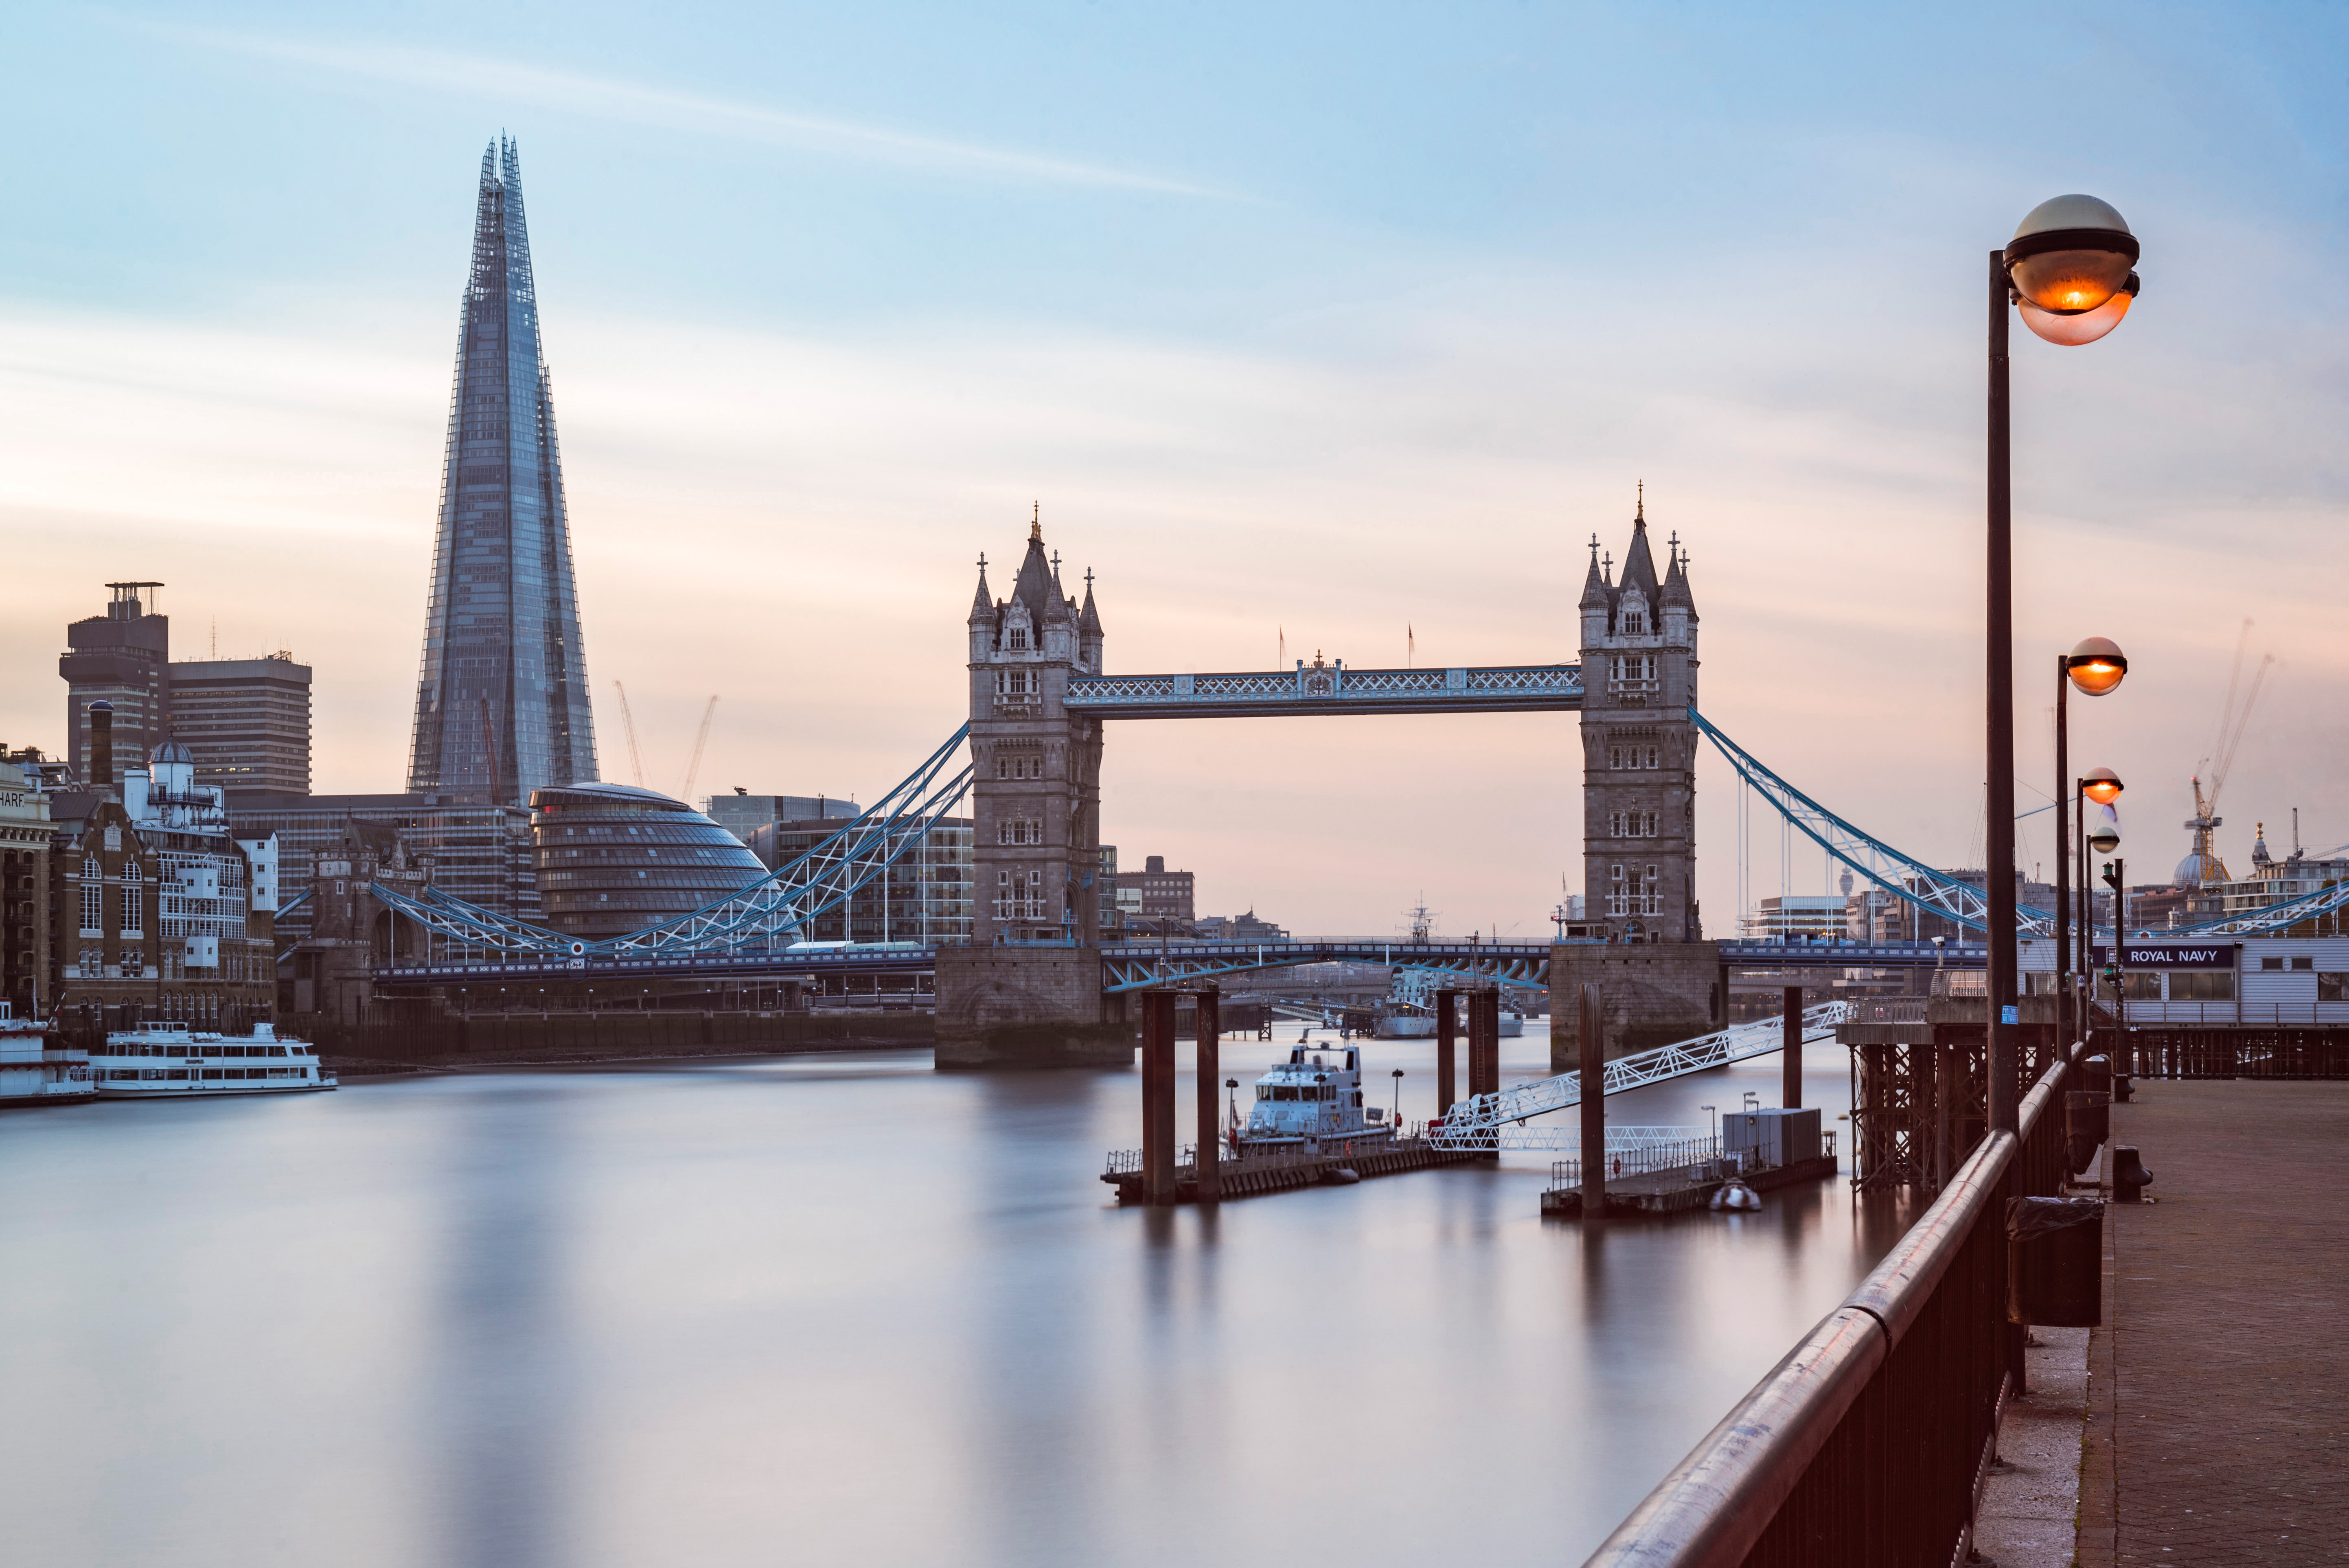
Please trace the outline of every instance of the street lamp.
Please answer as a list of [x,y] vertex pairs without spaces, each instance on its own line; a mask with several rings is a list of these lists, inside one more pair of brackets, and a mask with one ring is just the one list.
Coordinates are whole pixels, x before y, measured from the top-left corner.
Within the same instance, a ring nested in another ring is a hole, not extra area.
[[[2094,893],[2089,876],[2089,851],[2094,846],[2102,853],[2110,853],[2119,846],[2118,821],[2113,804],[2123,791],[2122,780],[2111,769],[2098,767],[2075,781],[2077,793],[2097,807],[2096,824],[2092,830],[2085,804],[2080,806],[2075,854],[2081,902],[2078,972],[2093,989]],[[2081,1021],[2084,1035],[2089,1026],[2085,1016]]]
[[[2084,792],[2088,780],[2070,780],[2068,756],[2068,696],[2075,687],[2088,696],[2102,696],[2116,689],[2127,672],[2127,659],[2116,644],[2104,637],[2088,637],[2057,659],[2057,700],[2055,711],[2055,765],[2057,784],[2055,954],[2058,1047],[2068,1050],[2075,972],[2069,857],[2066,853],[2069,820],[2076,801],[2065,792],[2066,780]],[[2084,864],[2079,877],[2083,899],[2092,910]],[[2087,967],[2084,953],[2079,969]],[[2111,779],[2109,769],[2097,770]]]
[[2138,243],[2116,209],[2097,199],[2075,193],[2043,202],[2027,214],[2010,242],[1989,255],[1986,514],[1987,862],[1989,1121],[1992,1131],[2018,1130],[2019,1087],[2015,1045],[2017,977],[2012,624],[2012,469],[2009,378],[2010,306],[2023,306],[2025,325],[2044,340],[2073,346],[2101,337],[2124,316],[2134,299]]
[[1405,1076],[1404,1070],[1398,1068],[1392,1071],[1394,1094],[1393,1126],[1399,1135],[1402,1125],[1400,1114],[1400,1096],[1401,1081]]

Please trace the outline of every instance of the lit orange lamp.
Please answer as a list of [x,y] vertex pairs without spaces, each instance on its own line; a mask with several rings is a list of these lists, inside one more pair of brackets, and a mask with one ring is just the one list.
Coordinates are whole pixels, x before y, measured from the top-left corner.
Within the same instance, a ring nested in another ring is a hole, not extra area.
[[2087,696],[2102,696],[2119,686],[2129,666],[2126,656],[2113,641],[2101,637],[2089,637],[2080,642],[2065,658],[2065,668],[2074,687]]
[[2091,799],[2102,806],[2110,806],[2123,791],[2123,783],[2110,769],[2099,768],[2085,775],[2082,781],[2082,791]]
[[2080,346],[2102,337],[2120,323],[2137,294],[2138,282],[2133,269],[2139,256],[2139,244],[2116,210],[2097,198],[2074,193],[2043,202],[2026,216],[2004,253],[2006,267],[2024,324],[2044,339],[2063,346]]

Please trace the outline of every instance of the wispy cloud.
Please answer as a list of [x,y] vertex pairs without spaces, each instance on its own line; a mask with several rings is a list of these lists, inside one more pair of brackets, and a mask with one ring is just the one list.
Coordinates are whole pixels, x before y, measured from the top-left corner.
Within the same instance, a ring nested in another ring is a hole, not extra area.
[[515,105],[533,105],[574,113],[948,174],[1031,181],[1213,200],[1239,200],[1233,192],[1144,172],[697,95],[629,82],[459,54],[381,44],[345,45],[191,27],[140,19],[129,24],[145,32],[190,45],[358,78],[449,92],[484,95]]

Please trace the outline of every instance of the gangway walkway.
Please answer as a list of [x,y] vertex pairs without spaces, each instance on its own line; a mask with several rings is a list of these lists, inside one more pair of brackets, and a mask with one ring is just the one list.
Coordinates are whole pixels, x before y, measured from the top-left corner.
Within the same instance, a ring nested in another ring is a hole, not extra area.
[[[1578,1146],[1578,1130],[1561,1127],[1526,1128],[1526,1119],[1580,1104],[1580,1073],[1577,1071],[1531,1081],[1455,1102],[1440,1125],[1430,1125],[1429,1142],[1434,1150],[1485,1152],[1516,1150],[1562,1150]],[[1609,1096],[1785,1048],[1784,1015],[1732,1026],[1710,1035],[1627,1056],[1604,1064],[1603,1092]],[[1850,1005],[1838,1001],[1812,1006],[1800,1015],[1804,1044],[1833,1039],[1836,1026],[1847,1020]]]

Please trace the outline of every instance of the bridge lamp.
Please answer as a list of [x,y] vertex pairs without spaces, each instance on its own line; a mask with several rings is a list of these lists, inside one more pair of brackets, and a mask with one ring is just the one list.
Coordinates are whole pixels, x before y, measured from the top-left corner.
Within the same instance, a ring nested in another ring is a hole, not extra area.
[[2102,696],[2117,688],[2128,669],[2127,656],[2108,639],[2091,636],[2079,643],[2064,659],[2065,670],[2074,687],[2087,696]]
[[[2095,197],[2070,193],[2042,202],[2027,214],[2006,244],[1990,253],[1988,271],[1985,671],[1987,732],[1986,938],[1988,949],[1988,1119],[1992,1131],[2014,1131],[2018,1127],[2016,849],[2014,820],[2012,574],[2011,313],[2018,312],[2033,335],[2060,346],[2077,346],[2104,337],[2125,317],[2137,294],[2139,243],[2116,209]],[[2065,772],[2064,696],[2075,685],[2085,695],[2102,696],[2116,686],[2127,668],[2118,648],[2094,638],[2058,660],[2057,799],[2068,806],[2075,781]],[[2057,930],[2069,943],[2068,868],[2059,851]],[[2071,973],[2067,955],[2058,971]]]
[[2116,209],[2096,198],[2075,194],[2044,201],[2025,217],[2004,252],[2005,270],[2023,321],[2037,336],[2060,346],[2075,346],[2097,340],[2117,325],[2137,296],[2139,282],[2133,269],[2140,253],[2138,243]]

